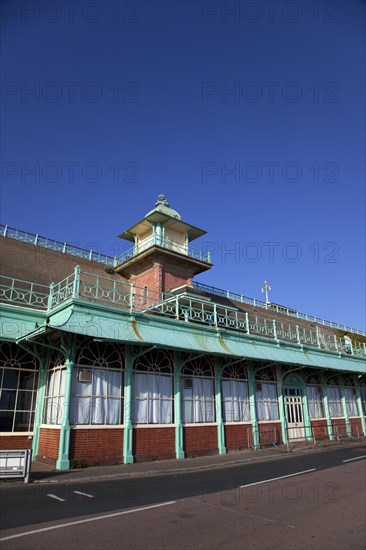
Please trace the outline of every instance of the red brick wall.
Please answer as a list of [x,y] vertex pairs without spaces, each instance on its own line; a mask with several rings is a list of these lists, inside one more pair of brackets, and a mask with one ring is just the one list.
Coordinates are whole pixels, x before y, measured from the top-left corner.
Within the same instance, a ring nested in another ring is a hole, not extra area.
[[[84,271],[120,281],[126,280],[119,275],[109,275],[105,270],[107,266],[83,259],[82,258],[40,247],[13,239],[0,237],[0,262],[2,265],[2,275],[19,279],[30,281],[35,281],[39,283],[48,285],[52,282],[58,282],[73,272],[75,266],[79,265]],[[26,230],[33,228],[23,228]],[[81,248],[84,243],[80,243]]]
[[342,418],[338,419],[333,418],[331,420],[333,431],[333,435],[343,435],[347,433],[345,419]]
[[136,462],[175,458],[175,428],[171,427],[161,428],[162,427],[150,428],[146,428],[140,427],[133,430],[133,449],[132,453]]
[[200,425],[196,426],[183,427],[183,447],[187,457],[191,457],[214,454],[218,454],[217,426],[205,426]]
[[164,269],[163,278],[163,288],[166,293],[173,289],[179,287],[183,285],[192,285],[192,278],[190,277],[170,272]]
[[324,419],[321,419],[317,420],[311,420],[312,432],[315,438],[327,439],[329,436],[327,421]]
[[235,425],[231,424],[224,426],[225,436],[225,445],[228,451],[231,450],[241,450],[245,449],[249,447],[253,444],[252,429],[252,424],[241,424]]
[[357,436],[357,433],[361,435],[363,435],[362,425],[361,420],[361,418],[350,418],[350,423],[351,427],[352,435]]
[[59,429],[55,429],[41,428],[40,431],[39,445],[37,459],[41,460],[45,458],[55,460],[58,458],[59,447],[60,431]]
[[82,460],[89,465],[114,464],[123,460],[123,428],[108,429],[102,428],[100,429],[72,429],[70,437],[70,451],[69,456],[70,460]]
[[32,438],[29,439],[28,436],[16,435],[18,436],[7,436],[5,435],[0,438],[0,450],[23,449],[28,449],[32,447]]
[[282,442],[281,422],[275,423],[259,423],[259,427],[260,445],[263,446],[268,446],[274,443],[278,444]]
[[132,276],[129,282],[134,284],[139,287],[145,287],[145,286],[149,289],[154,290],[160,292],[163,290],[162,285],[162,266],[159,264],[155,264],[152,268],[145,272],[138,275]]

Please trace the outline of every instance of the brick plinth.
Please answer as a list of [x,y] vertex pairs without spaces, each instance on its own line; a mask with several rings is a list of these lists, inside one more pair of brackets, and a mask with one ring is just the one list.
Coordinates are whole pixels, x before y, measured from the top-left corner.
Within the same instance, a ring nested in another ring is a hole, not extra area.
[[275,423],[259,423],[259,433],[260,445],[261,447],[276,444],[276,445],[282,442],[281,425],[280,421]]
[[207,426],[199,425],[197,426],[189,426],[183,428],[184,446],[184,450],[187,457],[191,457],[218,454],[218,449],[217,426]]
[[60,433],[60,429],[56,429],[40,428],[40,434],[38,451],[37,460],[48,462],[54,464],[58,457],[59,447]]
[[333,435],[343,435],[347,433],[345,418],[332,418],[331,422],[332,424],[333,431]]
[[139,427],[133,429],[133,449],[132,453],[136,462],[150,461],[175,458],[175,427],[166,427],[147,428]]
[[32,436],[21,435],[11,436],[2,435],[0,438],[0,450],[21,449],[30,449],[32,446]]
[[70,451],[69,456],[70,460],[80,460],[84,462],[89,466],[114,464],[123,460],[123,428],[108,429],[104,428],[93,429],[72,429],[70,439]]
[[319,419],[315,420],[311,420],[312,433],[315,438],[320,439],[325,439],[329,438],[329,435],[327,423],[326,419]]
[[359,434],[360,436],[364,434],[363,433],[361,419],[360,417],[353,417],[355,418],[350,418],[351,431],[353,436],[355,437]]
[[248,448],[252,446],[253,442],[252,431],[252,424],[242,424],[234,425],[230,424],[224,426],[225,436],[225,445],[228,451],[233,450],[243,450]]

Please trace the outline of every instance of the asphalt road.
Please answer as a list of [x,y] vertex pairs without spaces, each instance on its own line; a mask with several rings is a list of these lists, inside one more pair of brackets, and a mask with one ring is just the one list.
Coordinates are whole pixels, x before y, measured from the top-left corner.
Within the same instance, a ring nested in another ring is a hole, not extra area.
[[366,472],[365,449],[358,447],[334,449],[323,452],[296,455],[271,461],[249,463],[214,470],[134,479],[56,484],[13,485],[9,482],[2,484],[1,501],[1,549],[85,548],[92,549],[195,548],[226,549],[287,548],[303,550],[307,548],[342,549],[366,549],[365,526],[365,488]]

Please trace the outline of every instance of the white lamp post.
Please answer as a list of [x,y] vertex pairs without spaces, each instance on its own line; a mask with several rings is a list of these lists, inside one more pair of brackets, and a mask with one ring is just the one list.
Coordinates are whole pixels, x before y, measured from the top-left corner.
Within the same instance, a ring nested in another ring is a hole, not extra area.
[[270,303],[269,302],[268,297],[268,292],[272,290],[271,287],[271,285],[266,281],[264,281],[264,285],[262,289],[261,288],[262,294],[264,291],[266,298],[266,304]]

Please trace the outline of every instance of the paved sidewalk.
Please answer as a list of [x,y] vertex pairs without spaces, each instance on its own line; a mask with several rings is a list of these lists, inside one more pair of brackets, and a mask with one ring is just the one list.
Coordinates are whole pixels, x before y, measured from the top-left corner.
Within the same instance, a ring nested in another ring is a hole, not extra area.
[[340,446],[337,442],[327,442],[320,444],[315,447],[311,444],[298,443],[290,445],[290,453],[285,445],[255,451],[249,450],[234,452],[224,455],[217,455],[183,459],[184,460],[168,460],[153,462],[144,462],[125,465],[121,464],[110,466],[100,466],[62,471],[56,471],[53,467],[38,461],[33,461],[31,472],[30,481],[34,483],[55,483],[78,482],[118,478],[134,478],[158,475],[172,475],[210,469],[217,469],[246,463],[254,461],[264,461],[290,457],[294,454],[303,453],[314,453],[326,450],[338,449],[343,446],[359,448],[365,442],[363,437],[359,442],[353,441],[342,442]]

